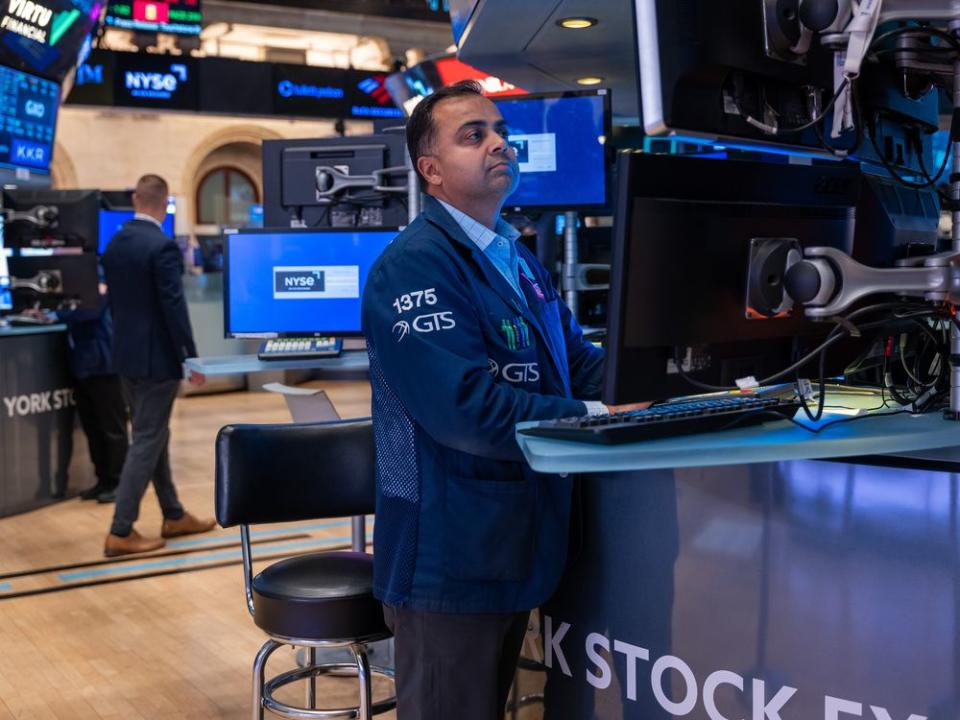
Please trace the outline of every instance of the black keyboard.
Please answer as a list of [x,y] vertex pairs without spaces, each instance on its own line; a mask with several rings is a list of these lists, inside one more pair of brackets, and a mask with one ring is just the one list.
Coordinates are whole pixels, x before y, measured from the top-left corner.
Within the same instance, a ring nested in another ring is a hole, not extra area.
[[291,338],[272,339],[264,341],[259,348],[258,359],[262,361],[279,360],[308,360],[339,356],[342,348],[342,339],[330,337],[295,337]]
[[738,395],[675,401],[656,405],[646,409],[595,417],[574,417],[543,421],[534,426],[519,430],[522,434],[598,444],[618,444],[748,426],[773,419],[772,413],[791,418],[801,405],[794,396],[778,396]]

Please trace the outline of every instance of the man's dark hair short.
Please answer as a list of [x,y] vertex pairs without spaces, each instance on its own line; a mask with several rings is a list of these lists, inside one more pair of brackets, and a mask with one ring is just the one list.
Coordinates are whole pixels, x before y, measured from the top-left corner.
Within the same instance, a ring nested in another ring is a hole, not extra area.
[[417,104],[406,126],[406,134],[407,144],[412,163],[420,180],[422,189],[426,187],[426,181],[417,168],[417,162],[420,157],[428,154],[436,138],[436,129],[433,118],[433,111],[437,104],[447,99],[474,95],[483,96],[482,88],[479,83],[473,80],[465,80],[440,89],[426,97]]
[[135,191],[139,199],[145,206],[155,208],[166,207],[169,194],[168,186],[165,180],[159,176],[154,174],[148,174],[141,177],[138,181],[136,185]]

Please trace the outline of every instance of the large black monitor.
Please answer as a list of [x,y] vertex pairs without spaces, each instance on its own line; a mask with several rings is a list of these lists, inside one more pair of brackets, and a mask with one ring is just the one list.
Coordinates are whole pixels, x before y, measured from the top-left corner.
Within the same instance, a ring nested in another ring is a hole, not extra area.
[[[754,239],[796,238],[802,246],[831,246],[849,253],[853,250],[856,207],[860,191],[860,171],[854,166],[831,163],[809,166],[662,156],[623,151],[618,158],[619,187],[616,205],[608,323],[608,351],[603,398],[606,403],[658,400],[699,391],[678,374],[675,359],[679,356],[684,370],[701,383],[732,387],[738,378],[772,376],[813,348],[833,325],[808,321],[800,313],[761,319],[748,304],[748,276]],[[840,360],[842,353],[833,351],[831,360]]]
[[396,228],[373,230],[252,230],[232,231],[224,234],[224,288],[225,332],[227,337],[328,335],[347,336],[360,334],[360,312],[363,289],[373,263],[399,232]]
[[[405,160],[405,138],[402,132],[385,134],[296,140],[273,140],[263,142],[264,225],[268,227],[287,227],[328,228],[333,227],[388,228],[408,224]],[[362,183],[352,184],[359,176],[370,177],[375,175],[381,186],[392,190],[377,190]]]
[[57,83],[9,68],[0,66],[0,107],[4,110],[0,118],[0,166],[12,169],[23,168],[43,174],[48,174],[52,156],[60,89]]
[[[820,44],[820,35],[812,34],[807,52],[798,51],[808,39],[803,36],[796,2],[768,0],[721,2],[714,0],[635,0],[642,121],[646,133],[722,140],[726,145],[773,146],[828,155],[827,144],[852,148],[857,138],[853,131],[834,141],[829,137],[833,115],[801,132],[789,132],[804,125],[835,96],[833,50]],[[932,136],[938,129],[939,97],[935,89],[914,100],[904,96],[905,77],[890,65],[892,40],[882,55],[884,62],[865,61],[858,81],[860,140],[856,158],[875,163],[881,160],[874,148],[878,146],[888,164],[918,172],[924,169],[933,172]],[[757,124],[777,125],[781,132],[775,136],[763,131]],[[813,96],[817,96],[816,112],[811,114]],[[916,146],[923,148],[923,167]]]
[[608,153],[606,142],[611,134],[610,96],[606,90],[522,96],[494,99],[508,126],[510,143],[516,151],[520,172],[520,182],[517,190],[506,199],[506,206],[528,208],[581,209],[599,208],[607,204],[607,185]]
[[25,250],[26,255],[15,254],[7,260],[10,276],[12,280],[13,308],[19,310],[36,306],[57,309],[97,308],[99,300],[99,280],[97,256],[93,253],[74,253],[62,254],[55,251],[35,251]]
[[96,190],[10,189],[3,191],[3,212],[5,216],[4,238],[6,246],[12,248],[46,248],[75,247],[90,251],[97,250],[99,235],[99,213],[101,205],[101,193]]

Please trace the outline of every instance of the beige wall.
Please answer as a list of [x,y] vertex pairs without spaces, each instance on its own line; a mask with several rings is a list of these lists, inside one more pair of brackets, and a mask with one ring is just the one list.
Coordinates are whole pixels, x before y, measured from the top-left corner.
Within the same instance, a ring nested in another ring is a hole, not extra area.
[[[306,121],[263,118],[236,118],[188,113],[165,113],[63,106],[60,111],[52,170],[52,183],[55,188],[82,188],[121,189],[131,187],[139,176],[148,172],[159,174],[167,180],[178,202],[177,234],[193,233],[196,218],[194,204],[196,186],[203,174],[216,164],[233,165],[247,171],[256,181],[262,193],[262,176],[251,145],[258,146],[264,139],[327,137],[335,134],[333,121]],[[372,125],[366,122],[348,122],[347,134],[371,133]]]

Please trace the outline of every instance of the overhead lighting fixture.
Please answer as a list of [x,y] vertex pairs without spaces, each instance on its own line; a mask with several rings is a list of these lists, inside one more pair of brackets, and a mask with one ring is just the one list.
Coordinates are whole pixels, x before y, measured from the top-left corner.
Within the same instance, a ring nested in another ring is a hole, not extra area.
[[568,29],[584,29],[592,27],[598,24],[598,20],[590,17],[569,17],[557,21],[557,24],[562,27]]
[[587,77],[583,77],[576,80],[577,84],[587,86],[599,85],[603,82],[603,78],[596,76],[589,76]]

